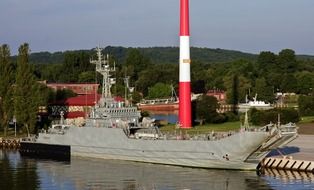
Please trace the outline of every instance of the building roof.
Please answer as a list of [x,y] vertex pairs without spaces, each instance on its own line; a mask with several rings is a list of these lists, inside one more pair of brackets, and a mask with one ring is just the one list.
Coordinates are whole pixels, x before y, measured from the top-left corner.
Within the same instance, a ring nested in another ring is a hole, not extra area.
[[71,118],[69,119],[74,118],[82,117],[85,118],[87,114],[87,113],[80,111],[77,111],[73,112],[69,112],[65,113],[65,118]]
[[226,92],[223,90],[209,90],[208,89],[207,94],[223,94]]
[[85,95],[82,95],[74,97],[69,98],[64,100],[60,100],[53,103],[51,104],[54,105],[59,105],[76,106],[94,106],[99,100],[101,96],[102,95],[98,94],[95,97],[95,94],[89,94]]
[[[82,95],[74,97],[69,98],[64,100],[60,100],[53,103],[50,105],[58,105],[75,106],[93,106],[100,100],[101,96],[102,95],[98,94],[95,97],[95,94],[88,94],[86,95]],[[123,102],[124,100],[122,97],[118,96],[113,98],[116,100],[114,101]]]
[[99,86],[99,84],[95,83],[46,83],[47,87],[51,88],[55,90],[69,89],[76,93],[77,94],[82,94],[80,95],[87,94],[94,94],[97,90]]

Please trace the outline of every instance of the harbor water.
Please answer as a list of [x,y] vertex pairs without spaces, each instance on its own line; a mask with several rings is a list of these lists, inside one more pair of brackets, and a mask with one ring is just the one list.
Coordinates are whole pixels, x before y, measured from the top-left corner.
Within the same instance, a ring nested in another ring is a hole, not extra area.
[[178,120],[178,112],[176,111],[150,111],[150,117],[155,119],[158,120],[164,120],[171,124],[176,124]]
[[252,171],[209,170],[205,169],[189,168],[132,162],[111,160],[93,159],[76,157],[72,157],[70,162],[62,162],[24,157],[21,156],[18,151],[6,150],[0,150],[0,189],[6,190],[15,189],[37,189],[58,190],[62,189],[71,190],[100,189],[133,190],[146,190],[150,189],[159,190],[193,189],[198,190],[206,189],[229,190],[237,189],[241,190],[248,189],[261,190],[272,189],[283,189],[287,190],[304,189],[314,189],[314,177],[312,173],[298,173],[279,171],[267,171],[263,174],[258,174]]

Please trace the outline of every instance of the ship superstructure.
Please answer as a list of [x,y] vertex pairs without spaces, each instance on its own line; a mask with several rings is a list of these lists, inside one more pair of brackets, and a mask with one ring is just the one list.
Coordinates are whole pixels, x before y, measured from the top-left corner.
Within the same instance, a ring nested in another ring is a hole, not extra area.
[[89,116],[86,120],[86,126],[109,127],[117,127],[124,128],[127,126],[139,126],[140,111],[137,110],[137,107],[126,105],[126,101],[117,101],[112,97],[111,90],[112,85],[116,83],[115,78],[111,78],[111,73],[115,72],[115,64],[113,68],[110,65],[109,56],[103,56],[100,48],[96,48],[97,56],[97,60],[90,60],[91,63],[96,65],[96,71],[103,76],[102,85],[102,93],[100,101],[96,105],[92,110]]

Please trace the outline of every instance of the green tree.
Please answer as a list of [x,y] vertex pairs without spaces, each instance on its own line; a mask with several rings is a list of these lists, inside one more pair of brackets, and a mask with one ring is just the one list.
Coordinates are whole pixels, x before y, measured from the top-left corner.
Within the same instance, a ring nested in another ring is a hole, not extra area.
[[13,103],[12,95],[13,91],[14,75],[13,70],[13,66],[10,60],[10,50],[8,45],[4,44],[5,45],[0,46],[0,127],[3,127],[4,131],[4,135],[6,136],[8,122],[12,119],[13,115],[12,103]]
[[303,95],[298,98],[298,103],[299,111],[302,116],[313,116],[314,114],[314,96],[305,96]]
[[282,71],[286,73],[292,73],[296,71],[297,67],[297,62],[296,58],[295,53],[293,50],[289,49],[283,49],[283,50],[279,52],[278,59],[278,63]]
[[163,64],[165,65],[153,65],[139,73],[139,77],[137,81],[135,83],[136,89],[141,92],[145,98],[148,94],[148,88],[153,86],[154,85],[159,82],[167,84],[177,84],[178,76],[178,69],[177,65]]
[[296,77],[298,84],[298,91],[301,95],[302,94],[306,95],[312,92],[313,89],[314,91],[314,73],[306,71],[304,71],[296,73]]
[[87,71],[91,71],[94,70],[94,65],[90,64],[90,54],[84,51],[70,52],[71,51],[64,53],[64,62],[61,67],[59,71],[59,81],[66,82],[78,82],[80,73]]
[[267,86],[266,79],[264,78],[257,78],[255,82],[255,90],[254,90],[257,95],[258,95],[258,99],[261,100],[269,102],[273,102],[275,97],[274,98],[273,90],[272,86],[268,85]]
[[231,97],[231,102],[233,106],[233,111],[235,114],[236,110],[236,107],[239,102],[239,82],[238,75],[234,75],[232,81]]
[[247,96],[248,91],[252,86],[249,80],[245,77],[241,75],[240,76],[237,74],[233,74],[235,75],[225,77],[224,82],[224,84],[227,90],[226,92],[227,98],[227,102],[230,104],[234,105],[234,108],[240,102],[244,102],[245,100],[246,94]]
[[19,52],[17,62],[17,66],[16,79],[14,95],[14,112],[18,123],[22,125],[29,132],[34,132],[38,109],[41,100],[39,92],[40,86],[35,80],[34,76],[32,72],[32,69],[29,63],[29,46],[26,42],[19,47]]
[[162,83],[159,83],[155,84],[152,88],[151,86],[148,90],[148,98],[154,99],[155,98],[166,98],[171,96],[171,90],[172,90],[170,85]]
[[296,77],[292,74],[284,74],[282,77],[280,89],[284,92],[288,92],[290,93],[295,92],[296,94],[298,87],[298,83]]
[[277,123],[279,114],[280,114],[280,122],[283,124],[285,124],[289,122],[297,122],[301,119],[300,118],[298,111],[294,109],[289,108],[285,109],[281,109],[263,110],[258,110],[254,108],[250,110],[250,119],[253,125],[260,126],[261,126],[271,123],[269,122],[276,123]]
[[133,48],[129,50],[126,60],[127,74],[131,76],[131,80],[132,80],[136,81],[138,78],[138,74],[142,71],[150,66],[151,66],[151,64],[150,60],[146,57],[144,57],[138,49],[133,49]]
[[283,73],[278,73],[270,72],[270,74],[269,72],[267,76],[266,74],[266,80],[268,84],[271,84],[272,88],[273,86],[274,92],[281,91],[282,74]]
[[265,73],[267,73],[271,71],[278,71],[279,69],[276,64],[277,60],[277,56],[273,53],[268,51],[262,51],[264,52],[260,52],[260,53],[257,60],[258,67],[260,75],[265,75]]
[[78,77],[78,82],[82,83],[87,82],[95,82],[96,78],[95,80],[96,76],[94,71],[84,71],[86,72],[81,72]]
[[221,122],[221,117],[223,117],[223,116],[218,114],[216,110],[220,107],[216,98],[212,96],[202,95],[196,101],[195,109],[195,113],[196,119],[201,120],[205,120],[205,122],[210,123],[214,123]]

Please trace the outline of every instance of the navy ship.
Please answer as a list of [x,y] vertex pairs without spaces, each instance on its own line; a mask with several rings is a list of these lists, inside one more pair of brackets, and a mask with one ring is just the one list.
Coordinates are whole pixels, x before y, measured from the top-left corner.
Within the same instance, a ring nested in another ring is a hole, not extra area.
[[115,80],[110,77],[115,68],[110,66],[109,60],[102,55],[100,48],[96,48],[97,52],[97,60],[91,60],[91,63],[96,65],[96,71],[103,75],[102,95],[100,100],[92,110],[87,119],[85,125],[81,127],[63,124],[52,125],[48,130],[41,131],[36,137],[21,139],[21,146],[20,151],[22,154],[35,155],[45,155],[49,157],[64,157],[69,159],[73,156],[122,160],[151,163],[206,168],[232,169],[247,170],[255,170],[262,159],[272,150],[285,145],[297,137],[297,128],[295,124],[290,123],[285,125],[277,124],[272,124],[262,127],[252,128],[246,127],[239,131],[231,133],[218,134],[214,133],[192,136],[176,134],[162,134],[157,126],[155,126],[153,120],[145,118],[141,119],[140,111],[135,107],[122,102],[115,101],[111,93],[111,87]]

